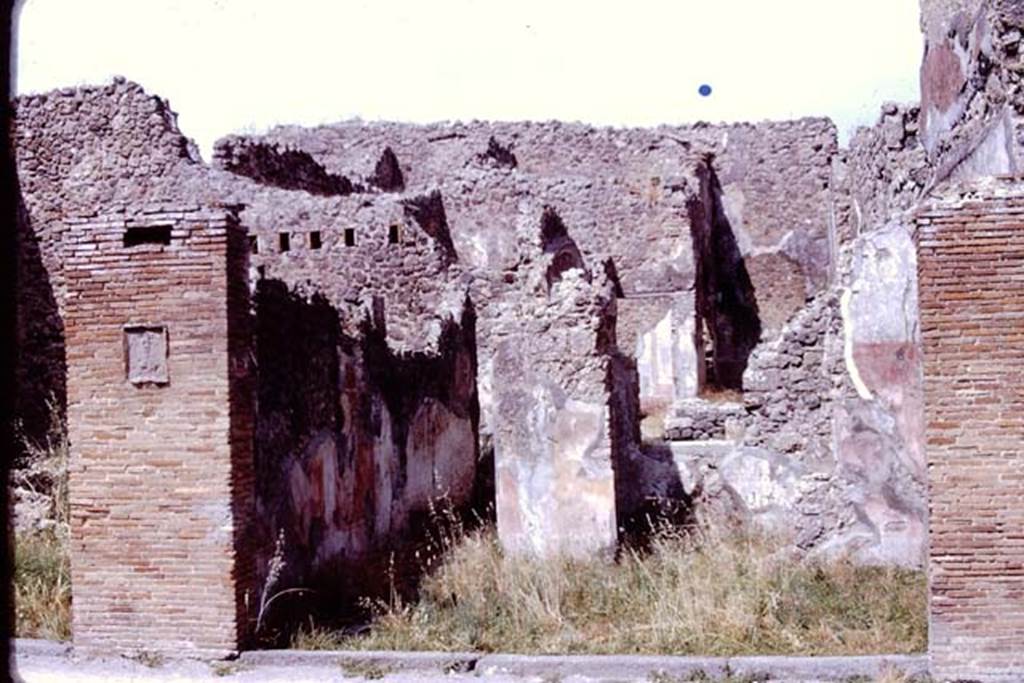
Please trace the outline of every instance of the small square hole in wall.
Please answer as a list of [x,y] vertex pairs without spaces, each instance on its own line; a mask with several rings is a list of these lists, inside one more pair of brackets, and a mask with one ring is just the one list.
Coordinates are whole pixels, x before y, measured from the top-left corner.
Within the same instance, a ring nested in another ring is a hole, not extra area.
[[388,240],[389,244],[395,245],[400,243],[400,225],[390,225],[389,227]]
[[344,243],[346,247],[351,247],[355,246],[355,232],[354,228],[345,228],[344,233]]
[[170,225],[156,225],[152,226],[138,226],[126,228],[123,238],[123,246],[129,248],[147,244],[169,245],[171,240],[171,231],[172,229]]
[[169,383],[168,360],[168,335],[166,325],[131,325],[124,328],[124,341],[126,376],[129,382],[137,386],[150,384],[165,385]]
[[249,235],[248,240],[249,238],[250,253],[255,255],[260,253],[259,238],[255,235]]
[[279,233],[279,251],[283,253],[290,251],[291,246],[290,241],[290,233]]
[[316,250],[321,249],[322,245],[321,233],[318,231],[312,231],[309,235],[309,245],[311,249]]

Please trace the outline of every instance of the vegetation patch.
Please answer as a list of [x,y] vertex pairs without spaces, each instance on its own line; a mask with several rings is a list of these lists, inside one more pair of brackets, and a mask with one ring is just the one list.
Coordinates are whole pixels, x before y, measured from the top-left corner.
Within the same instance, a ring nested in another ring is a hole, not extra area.
[[50,402],[51,419],[47,435],[38,443],[22,436],[23,453],[12,473],[12,484],[17,494],[30,496],[43,504],[35,524],[16,534],[14,550],[14,589],[16,604],[16,636],[64,641],[71,638],[71,589],[70,576],[68,470],[69,448],[66,425],[55,402]]
[[341,664],[342,671],[345,677],[350,678],[358,678],[366,680],[377,680],[382,679],[391,672],[390,668],[385,666],[370,662],[356,661],[346,661]]
[[924,652],[927,644],[926,580],[923,572],[892,568],[858,566],[852,562],[797,559],[780,538],[734,534],[664,532],[655,537],[647,551],[625,550],[615,563],[565,559],[542,561],[505,557],[492,530],[482,530],[451,540],[446,558],[424,579],[417,602],[398,599],[368,603],[373,615],[370,629],[359,635],[310,626],[293,638],[293,647],[316,649],[499,651],[533,654],[580,653],[622,653],[726,656],[780,654],[801,655],[847,655]]
[[163,666],[166,662],[166,657],[161,653],[155,651],[145,650],[140,650],[127,658],[149,668],[158,668]]
[[41,638],[51,640],[69,640],[71,633],[70,628],[71,606],[70,565],[66,539],[53,530],[30,534],[20,534],[15,541],[15,561],[14,586],[16,605],[16,632],[19,637]]

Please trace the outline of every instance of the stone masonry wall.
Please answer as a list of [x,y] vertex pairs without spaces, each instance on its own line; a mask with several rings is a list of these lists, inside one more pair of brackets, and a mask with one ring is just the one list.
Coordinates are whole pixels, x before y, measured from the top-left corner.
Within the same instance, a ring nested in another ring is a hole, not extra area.
[[[248,203],[243,215],[250,230],[254,280],[264,278],[282,281],[294,289],[323,295],[342,314],[340,322],[351,337],[359,334],[358,324],[378,299],[383,311],[389,345],[395,350],[413,352],[435,350],[444,319],[459,315],[467,289],[459,284],[459,271],[452,266],[458,259],[451,245],[441,199],[431,195],[414,196],[405,202],[381,196],[372,201],[347,198],[322,198],[267,188],[242,195]],[[437,206],[441,233],[433,237],[416,220],[416,205]]]
[[251,629],[246,604],[255,604],[255,577],[245,534],[252,520],[252,424],[245,237],[233,214],[222,209],[196,210],[172,208],[144,214],[130,208],[83,219],[68,218],[63,243],[67,296],[65,322],[68,345],[68,419],[71,448],[70,487],[72,549],[73,629],[76,646],[127,651],[152,650],[220,657],[240,649]]
[[930,498],[930,649],[933,675],[943,680],[1020,681],[1024,676],[1021,636],[1024,631],[1024,505],[1024,457],[1021,440],[1024,405],[1024,245],[1024,199],[1018,181],[988,181],[925,207],[918,215],[919,276],[925,360],[925,394]]
[[603,272],[593,272],[582,259],[564,225],[523,223],[519,232],[522,257],[517,294],[505,301],[518,324],[494,338],[493,376],[495,400],[495,488],[498,531],[503,547],[510,553],[543,556],[612,557],[618,540],[615,459],[638,438],[635,371],[623,366],[616,349],[614,287]]
[[915,206],[931,178],[925,151],[919,137],[920,107],[889,103],[883,106],[880,117],[873,127],[863,127],[857,130],[846,149],[834,163],[835,184],[837,189],[835,205],[838,242],[845,245],[860,235],[882,227],[890,218]]
[[755,352],[744,376],[744,401],[750,416],[745,438],[752,445],[766,446],[780,453],[800,452],[810,461],[829,458],[831,437],[827,406],[832,388],[832,372],[825,354],[825,337],[837,320],[838,302],[834,296],[825,295],[816,300],[796,317],[773,344],[760,346]]
[[[145,93],[140,86],[120,80],[103,87],[71,88],[17,99],[14,108],[13,134],[21,201],[18,234],[19,269],[18,326],[20,356],[18,363],[18,412],[30,437],[41,438],[49,422],[47,402],[53,399],[61,410],[65,404],[63,323],[61,318],[64,293],[61,243],[66,229],[65,216],[93,212],[115,201],[143,204],[149,199],[156,183],[175,168],[197,164],[198,155],[176,128],[173,114],[165,101]],[[165,197],[180,202],[182,195]]]
[[[493,269],[516,260],[508,231],[495,230],[514,212],[506,208],[521,178],[533,178],[539,200],[557,207],[591,264],[614,255],[624,291],[659,291],[667,280],[657,266],[687,257],[678,243],[665,244],[674,223],[681,222],[685,233],[686,217],[672,210],[675,189],[686,182],[701,155],[710,153],[722,186],[725,211],[757,287],[772,291],[781,279],[795,279],[809,295],[822,287],[830,268],[830,166],[837,152],[835,127],[825,118],[785,122],[715,126],[705,124],[647,129],[614,129],[562,123],[447,123],[420,125],[367,122],[348,122],[315,128],[283,127],[253,138],[308,152],[331,172],[367,177],[386,147],[394,151],[409,191],[418,192],[439,188],[444,196],[456,246],[466,263]],[[798,309],[802,301],[785,299],[779,312],[764,308],[775,329]],[[513,153],[517,164],[497,164],[487,154],[492,139]]]
[[1015,173],[1020,168],[1021,147],[1024,142],[1024,97],[1022,93],[1022,59],[1021,42],[1024,25],[1024,7],[1015,0],[922,0],[922,27],[925,32],[925,53],[921,68],[920,138],[928,157],[929,179],[925,186],[932,188],[949,178],[955,181],[988,175]]

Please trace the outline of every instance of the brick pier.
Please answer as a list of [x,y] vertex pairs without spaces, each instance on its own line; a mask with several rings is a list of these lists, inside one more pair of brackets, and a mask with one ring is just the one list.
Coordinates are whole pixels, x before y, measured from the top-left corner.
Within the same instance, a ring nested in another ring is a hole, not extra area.
[[241,539],[252,509],[252,412],[248,357],[247,240],[231,209],[184,209],[139,213],[129,211],[71,221],[64,240],[68,289],[66,320],[71,472],[73,627],[76,647],[88,649],[169,650],[178,655],[220,656],[239,650],[249,629],[246,602],[253,580]]
[[930,485],[930,651],[933,675],[939,680],[1024,681],[1024,187],[1006,180],[988,181],[948,201],[931,205],[918,214],[920,309],[924,347],[928,462]]

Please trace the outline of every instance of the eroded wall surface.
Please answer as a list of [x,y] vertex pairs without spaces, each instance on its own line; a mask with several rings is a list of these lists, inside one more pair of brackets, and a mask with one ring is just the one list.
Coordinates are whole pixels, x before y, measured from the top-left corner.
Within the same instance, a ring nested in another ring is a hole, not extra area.
[[1013,0],[946,2],[939,0],[925,0],[922,4],[922,26],[925,32],[925,52],[921,68],[921,138],[933,170],[933,185],[950,175],[955,180],[1018,172],[1022,139],[1020,90],[1021,28],[1024,24],[1024,8]]
[[279,280],[261,280],[253,293],[257,327],[255,338],[259,408],[255,433],[256,503],[260,538],[281,539],[287,563],[279,585],[314,587],[322,594],[352,600],[387,589],[389,558],[426,539],[417,535],[430,526],[432,512],[464,509],[477,492],[479,410],[476,398],[475,355],[475,323],[471,309],[445,324],[434,352],[396,353],[388,344],[381,318],[363,320],[359,335],[346,334],[337,309],[319,294],[310,297],[294,292]]
[[526,225],[520,227],[522,277],[517,294],[506,302],[519,325],[494,339],[495,427],[495,499],[499,537],[506,552],[543,557],[612,557],[617,546],[619,522],[616,506],[616,456],[634,444],[636,414],[624,414],[630,396],[637,396],[636,374],[613,376],[621,359],[617,358],[614,286],[603,272],[594,273],[587,265],[564,225]]

